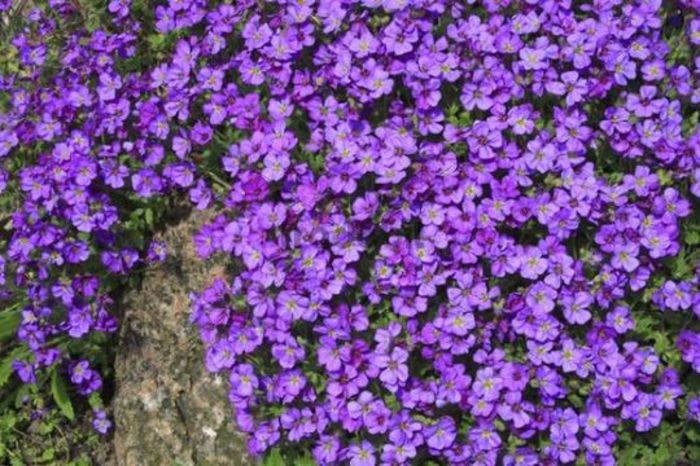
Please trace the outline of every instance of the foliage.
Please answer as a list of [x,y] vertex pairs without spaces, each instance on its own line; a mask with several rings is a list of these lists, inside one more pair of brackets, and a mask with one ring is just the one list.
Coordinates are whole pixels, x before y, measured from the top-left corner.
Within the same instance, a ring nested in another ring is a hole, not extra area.
[[89,423],[70,423],[53,406],[52,394],[42,391],[49,384],[23,385],[12,391],[0,390],[2,401],[0,405],[0,463],[12,466],[37,465],[46,465],[87,466],[100,463],[104,456],[94,456],[101,447],[99,437]]

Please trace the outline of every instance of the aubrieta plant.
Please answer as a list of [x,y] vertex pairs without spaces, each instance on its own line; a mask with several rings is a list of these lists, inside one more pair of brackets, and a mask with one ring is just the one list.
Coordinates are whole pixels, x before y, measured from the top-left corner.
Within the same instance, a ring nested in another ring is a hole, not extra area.
[[[0,155],[4,165],[2,189],[21,193],[22,201],[7,221],[8,238],[2,258],[6,295],[23,301],[18,335],[28,352],[11,363],[19,379],[32,384],[40,372],[66,370],[76,395],[99,392],[103,379],[87,356],[61,350],[63,340],[83,341],[117,329],[104,283],[163,257],[167,244],[135,244],[123,233],[136,214],[153,224],[153,208],[184,196],[198,209],[216,207],[222,213],[193,238],[201,258],[225,254],[235,273],[194,294],[192,319],[206,348],[205,367],[228,378],[235,424],[248,435],[250,452],[274,464],[425,465],[675,464],[700,462],[700,248],[700,2],[648,0],[302,0],[207,2],[202,0],[140,1],[116,0],[89,12],[76,2],[57,0],[30,10],[12,36],[1,82]],[[109,418],[96,406],[95,428],[107,432]]]

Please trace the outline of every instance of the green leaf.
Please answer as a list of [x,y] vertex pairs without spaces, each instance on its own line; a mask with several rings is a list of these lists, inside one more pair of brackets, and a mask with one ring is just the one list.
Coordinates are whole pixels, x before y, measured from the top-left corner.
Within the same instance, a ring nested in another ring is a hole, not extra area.
[[668,445],[662,444],[655,450],[654,455],[655,464],[663,465],[664,464],[671,464],[670,461],[674,458],[670,450]]
[[40,458],[40,460],[47,462],[55,459],[56,452],[54,448],[45,449]]
[[686,448],[686,452],[691,464],[699,464],[700,460],[700,446],[696,444],[692,445],[688,445]]
[[17,347],[8,353],[0,362],[0,388],[4,386],[8,381],[13,372],[12,366],[12,362],[17,359],[19,359],[27,352],[26,348],[22,347]]
[[657,175],[662,186],[669,186],[673,185],[673,173],[662,169],[657,171]]
[[691,441],[691,442],[700,444],[700,430],[697,425],[690,425],[685,432],[686,437]]
[[152,34],[148,36],[147,35],[146,39],[152,48],[157,50],[158,49],[162,47],[165,42],[166,36],[162,34]]
[[685,234],[684,238],[684,242],[688,245],[692,246],[700,244],[700,232],[696,231],[689,231]]
[[91,393],[88,399],[88,402],[90,406],[94,409],[102,408],[103,407],[103,403],[100,395],[99,392],[95,391],[95,392]]
[[17,328],[21,320],[21,314],[19,309],[15,309],[17,310],[7,311],[0,313],[0,343],[7,341],[11,339],[15,336]]
[[90,462],[88,459],[84,458],[79,458],[72,463],[72,466],[90,466]]
[[309,456],[304,456],[296,459],[294,463],[294,466],[315,466],[316,462]]
[[640,450],[639,446],[635,444],[625,445],[625,448],[621,448],[616,457],[617,461],[621,464],[633,464],[637,462],[637,456]]
[[149,228],[154,228],[154,214],[152,209],[148,208],[144,210],[144,216],[146,223]]
[[287,466],[278,448],[273,448],[270,452],[264,459],[262,463],[263,466]]
[[51,375],[51,390],[56,403],[65,417],[72,421],[75,417],[73,407],[67,392],[65,381],[58,372],[58,371],[54,369]]
[[0,364],[0,387],[5,385],[9,379],[12,373],[12,364],[13,358],[9,357],[5,357]]

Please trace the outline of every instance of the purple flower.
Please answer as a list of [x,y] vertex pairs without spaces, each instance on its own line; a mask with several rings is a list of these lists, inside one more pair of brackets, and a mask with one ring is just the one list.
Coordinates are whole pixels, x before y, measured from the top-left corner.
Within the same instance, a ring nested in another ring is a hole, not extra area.
[[603,415],[599,405],[593,404],[588,406],[585,412],[579,416],[580,425],[586,435],[593,438],[597,437],[602,433],[607,431],[609,427],[609,422]]
[[488,401],[496,400],[498,397],[503,383],[503,379],[495,373],[491,367],[478,370],[472,387],[474,393],[482,397]]
[[644,393],[640,393],[637,398],[633,403],[631,407],[633,414],[633,418],[635,422],[635,430],[639,432],[645,432],[659,425],[661,421],[662,415],[661,411],[657,407],[657,399],[655,396]]
[[72,365],[69,372],[71,382],[76,385],[79,392],[84,395],[87,395],[98,390],[102,387],[102,379],[97,372],[92,369],[88,361],[83,359]]
[[551,312],[555,306],[555,300],[557,296],[557,292],[548,286],[538,282],[530,288],[525,301],[536,314],[545,314]]
[[525,278],[535,280],[547,270],[548,263],[547,263],[546,259],[542,258],[542,253],[539,248],[530,247],[526,251],[521,259],[520,264],[521,275]]
[[611,265],[616,268],[621,268],[628,272],[634,271],[639,265],[639,261],[637,257],[639,253],[639,249],[637,245],[633,243],[628,243],[618,247],[615,252],[611,261]]
[[381,381],[390,387],[394,387],[398,385],[403,385],[408,379],[409,370],[406,363],[409,355],[405,350],[399,347],[394,347],[390,355],[376,355],[373,362],[382,370],[379,377]]
[[97,409],[93,413],[93,419],[92,424],[94,429],[102,435],[106,435],[112,427],[112,422],[108,419],[105,411]]
[[436,450],[443,450],[450,447],[454,443],[457,433],[453,419],[449,417],[442,417],[437,423],[426,428],[424,434],[429,447]]
[[614,328],[617,333],[622,334],[634,328],[634,322],[632,318],[628,309],[621,306],[617,306],[614,310],[607,314],[606,319],[606,323],[610,326]]
[[71,309],[68,316],[68,334],[74,338],[79,338],[89,332],[94,322],[89,307],[74,308]]
[[497,448],[501,445],[502,441],[499,435],[491,425],[485,423],[473,428],[469,431],[469,438],[477,450],[492,450]]
[[568,294],[563,296],[561,300],[563,308],[563,312],[566,319],[573,324],[585,324],[591,317],[591,313],[588,308],[593,304],[593,297],[589,294],[585,292],[578,292],[573,295]]
[[313,449],[313,455],[315,460],[320,464],[334,464],[338,459],[340,451],[340,442],[337,436],[326,435],[322,435]]
[[231,390],[236,396],[243,397],[250,397],[258,387],[259,381],[255,374],[254,369],[250,364],[242,364],[237,366],[236,366],[230,377]]
[[[442,464],[612,464],[636,436],[619,435],[628,423],[638,432],[679,430],[679,416],[661,414],[689,404],[689,418],[698,417],[688,375],[700,371],[700,340],[693,319],[700,315],[700,287],[695,260],[700,137],[692,108],[700,103],[697,0],[680,0],[671,11],[659,2],[508,2],[408,2],[397,0],[262,2],[212,2],[175,0],[131,11],[132,0],[109,0],[105,27],[93,28],[64,0],[52,0],[49,8],[32,8],[17,16],[20,25],[3,36],[12,52],[0,82],[0,204],[6,207],[0,251],[0,294],[24,352],[11,365],[21,382],[44,384],[48,372],[67,369],[77,396],[90,396],[104,384],[93,360],[94,332],[115,332],[112,298],[134,272],[162,273],[177,261],[152,267],[182,244],[161,244],[153,218],[165,221],[190,208],[203,212],[204,224],[193,233],[193,247],[203,260],[216,255],[227,263],[211,269],[212,284],[193,293],[191,320],[200,330],[206,368],[229,378],[229,401],[253,456],[264,457],[274,447],[289,459],[303,446],[318,464],[402,464],[431,461]],[[96,409],[92,420],[100,432],[110,429],[104,411]],[[1,17],[12,7],[0,0]]]
[[690,399],[688,403],[688,418],[696,421],[700,421],[700,398],[696,396]]
[[376,462],[375,450],[371,443],[364,439],[360,444],[354,444],[348,447],[346,454],[349,460],[349,464],[352,466],[374,466]]

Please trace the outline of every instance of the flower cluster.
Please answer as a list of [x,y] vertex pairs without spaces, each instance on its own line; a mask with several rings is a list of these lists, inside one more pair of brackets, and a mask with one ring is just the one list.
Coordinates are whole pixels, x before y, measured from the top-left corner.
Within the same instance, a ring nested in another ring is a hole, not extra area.
[[[74,33],[56,58],[38,38],[61,33],[54,19],[35,9],[29,16],[30,26],[13,39],[21,72],[0,81],[12,96],[0,123],[0,157],[15,161],[23,146],[38,150],[16,178],[25,202],[12,220],[6,263],[29,298],[19,335],[34,351],[32,362],[17,362],[18,374],[27,376],[61,357],[47,338],[65,332],[71,339],[116,328],[95,274],[123,275],[139,264],[163,259],[164,244],[135,245],[120,236],[132,202],[185,194],[197,209],[220,205],[222,213],[193,238],[200,256],[227,255],[237,273],[194,294],[192,319],[200,329],[208,370],[227,375],[237,427],[249,434],[249,450],[258,456],[274,448],[309,452],[317,464],[386,465],[415,463],[532,465],[568,463],[613,464],[621,436],[653,430],[682,407],[695,420],[700,409],[687,375],[700,370],[697,205],[700,194],[700,71],[698,2],[684,0],[672,9],[658,0],[565,1],[329,0],[206,2],[199,0],[175,0],[152,7],[124,0],[110,1],[110,28]],[[70,377],[82,394],[99,388],[99,375],[82,360],[70,365]],[[50,5],[60,18],[75,18],[73,5],[55,0]],[[101,410],[95,420],[103,431],[109,427]],[[97,273],[73,276],[88,265]]]
[[[689,312],[687,322],[700,312],[697,278],[661,283],[667,260],[684,252],[681,223],[691,215],[691,202],[680,187],[689,180],[696,197],[700,133],[685,120],[700,98],[694,62],[666,44],[659,2],[601,2],[575,7],[566,2],[522,2],[514,12],[507,2],[483,2],[482,9],[456,3],[388,1],[355,5],[308,1],[250,15],[241,28],[242,49],[234,60],[243,83],[270,90],[267,103],[251,96],[246,121],[234,120],[247,136],[231,145],[222,162],[233,183],[224,204],[236,214],[221,216],[194,239],[203,258],[220,251],[237,259],[240,269],[231,283],[218,280],[196,298],[193,318],[201,328],[209,371],[228,373],[238,426],[250,434],[250,449],[257,454],[286,443],[308,445],[319,464],[403,464],[433,458],[452,464],[523,464],[568,463],[582,457],[589,464],[611,464],[618,433],[627,426],[644,433],[658,426],[684,392],[677,367],[663,360],[636,329],[638,314],[652,312],[647,306]],[[684,361],[698,365],[698,334],[685,330],[678,343]],[[688,19],[686,37],[691,38],[695,20]]]
[[[178,169],[176,164],[162,164],[160,176],[149,179],[148,167],[164,157],[164,148],[133,136],[144,118],[131,119],[141,94],[149,90],[148,79],[137,73],[126,74],[118,70],[135,52],[136,35],[127,32],[113,33],[98,30],[91,33],[73,23],[80,12],[73,6],[60,1],[25,11],[22,4],[1,4],[0,23],[22,26],[11,39],[10,64],[0,68],[0,196],[4,206],[16,210],[0,219],[4,228],[0,244],[0,299],[11,305],[7,315],[18,314],[17,338],[29,349],[11,362],[15,372],[23,383],[40,383],[40,373],[63,370],[78,394],[89,395],[100,390],[103,384],[101,373],[79,354],[84,347],[92,351],[117,329],[117,320],[110,312],[112,301],[110,276],[124,276],[141,264],[164,260],[165,249],[163,243],[142,244],[144,236],[135,238],[125,223],[142,195],[173,187],[174,174]],[[111,423],[105,419],[97,429],[105,434]],[[73,29],[68,38],[62,36]]]

